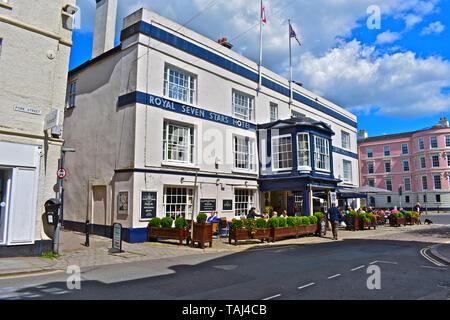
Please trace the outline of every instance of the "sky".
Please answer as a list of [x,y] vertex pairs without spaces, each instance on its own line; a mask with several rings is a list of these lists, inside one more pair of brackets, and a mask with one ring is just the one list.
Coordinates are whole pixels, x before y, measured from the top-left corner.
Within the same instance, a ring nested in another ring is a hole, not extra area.
[[[450,0],[263,0],[266,12],[267,21],[263,33],[263,66],[289,79],[289,57],[288,18],[302,45],[293,42],[292,51],[293,77],[294,81],[302,82],[305,88],[320,95],[355,114],[358,118],[358,129],[365,129],[372,136],[418,130],[433,126],[443,117],[450,117],[450,34]],[[116,45],[118,45],[123,18],[142,7],[149,9],[209,38],[215,40],[225,37],[234,45],[233,50],[256,62],[259,60],[259,32],[260,0],[119,0],[116,31]],[[95,16],[95,0],[76,0],[79,11],[76,17],[70,63],[70,70],[90,59]]]

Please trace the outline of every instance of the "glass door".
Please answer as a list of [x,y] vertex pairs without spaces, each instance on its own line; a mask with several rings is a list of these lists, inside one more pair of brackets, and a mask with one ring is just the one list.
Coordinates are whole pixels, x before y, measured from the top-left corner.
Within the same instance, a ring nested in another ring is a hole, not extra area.
[[9,209],[10,197],[12,178],[12,169],[0,168],[0,244],[6,244],[6,234]]

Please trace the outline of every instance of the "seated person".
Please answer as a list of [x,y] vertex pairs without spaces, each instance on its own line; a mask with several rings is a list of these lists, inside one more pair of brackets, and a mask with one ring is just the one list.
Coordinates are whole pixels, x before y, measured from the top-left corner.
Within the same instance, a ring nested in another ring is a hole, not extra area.
[[277,218],[278,217],[278,213],[275,211],[274,210],[272,217],[273,218]]
[[217,222],[218,220],[218,219],[215,215],[215,211],[212,211],[211,214],[211,216],[207,218],[207,222]]
[[288,214],[287,216],[287,212],[285,209],[282,213],[282,217],[287,218]]
[[268,218],[269,220],[269,216],[267,212],[267,211],[264,211],[263,215],[263,219],[267,220]]
[[256,208],[254,207],[252,207],[249,212],[247,216],[247,219],[255,219],[257,217],[261,217],[263,216],[256,213]]

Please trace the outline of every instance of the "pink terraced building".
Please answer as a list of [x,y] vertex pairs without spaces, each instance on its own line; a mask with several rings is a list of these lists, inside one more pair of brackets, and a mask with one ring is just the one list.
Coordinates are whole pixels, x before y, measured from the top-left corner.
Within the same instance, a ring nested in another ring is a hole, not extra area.
[[368,137],[366,130],[360,130],[358,136],[358,146],[360,186],[370,185],[379,188],[390,190],[390,192],[369,195],[367,202],[369,206],[381,208],[399,206],[397,207],[411,208],[419,201],[422,207],[431,210],[450,210],[450,187],[449,183],[450,167],[450,131],[448,118],[441,118],[438,124],[428,129],[416,131],[372,137]]

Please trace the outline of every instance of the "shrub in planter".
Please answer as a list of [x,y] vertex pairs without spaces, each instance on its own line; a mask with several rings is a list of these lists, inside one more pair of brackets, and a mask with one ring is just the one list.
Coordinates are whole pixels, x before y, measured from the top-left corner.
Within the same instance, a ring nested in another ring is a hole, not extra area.
[[305,226],[309,225],[309,221],[310,221],[308,217],[304,216],[300,217],[301,221],[300,220],[301,224],[301,225]]
[[308,218],[309,220],[309,224],[314,225],[312,224],[317,224],[319,220],[319,217],[314,215],[315,216],[309,216]]
[[279,217],[277,218],[278,222],[278,227],[287,227],[287,223],[286,218],[282,217]]
[[290,217],[290,216],[286,218],[287,227],[288,226],[296,226],[295,221],[295,217]]
[[241,230],[239,229],[244,229],[244,224],[242,220],[233,220],[231,226],[231,230],[237,230],[235,229]]
[[185,229],[187,226],[187,222],[185,218],[181,217],[180,217],[175,220],[175,228],[180,229]]
[[173,223],[173,219],[170,217],[165,217],[161,219],[161,227],[164,228],[171,228]]
[[161,227],[161,219],[157,217],[156,217],[152,219],[151,219],[148,224],[149,227]]
[[[270,230],[272,241],[274,241],[279,238],[282,238],[292,236],[297,236],[297,229],[294,225],[290,226],[288,226],[287,221],[287,219],[283,217],[278,217],[277,219],[276,217],[277,223],[277,227],[272,227]],[[295,221],[292,219],[290,219],[291,223]],[[270,223],[270,218],[269,221]]]
[[197,223],[202,224],[206,223],[207,217],[208,216],[204,213],[199,213],[197,216]]
[[267,227],[267,221],[265,219],[261,218],[258,219],[257,218],[255,222],[256,228],[261,229],[266,229]]
[[347,216],[346,221],[347,226],[347,230],[352,230],[354,231],[359,230],[359,214],[355,211],[350,211]]
[[211,223],[206,223],[207,217],[208,216],[204,213],[199,213],[196,218],[197,222],[198,223],[194,223],[193,230],[193,236],[192,243],[194,246],[197,241],[203,249],[205,245],[205,243],[210,243],[210,247],[212,247],[212,230],[213,224]]
[[270,229],[267,229],[267,224],[266,220],[262,218],[259,218],[255,220],[254,228],[254,232],[251,233],[251,237],[254,239],[261,239],[262,243],[265,239],[269,240],[270,236]]
[[322,212],[317,212],[313,214],[315,215],[314,216],[318,218],[316,219],[323,219],[325,218],[325,214]]
[[296,226],[300,226],[301,224],[301,217],[297,216],[295,217],[294,218],[294,222]]
[[398,226],[402,224],[406,225],[406,218],[404,218],[402,213],[400,212],[395,212],[391,213],[390,221],[390,225],[393,226]]
[[267,223],[268,228],[275,228],[279,226],[279,223],[278,218],[270,218]]

